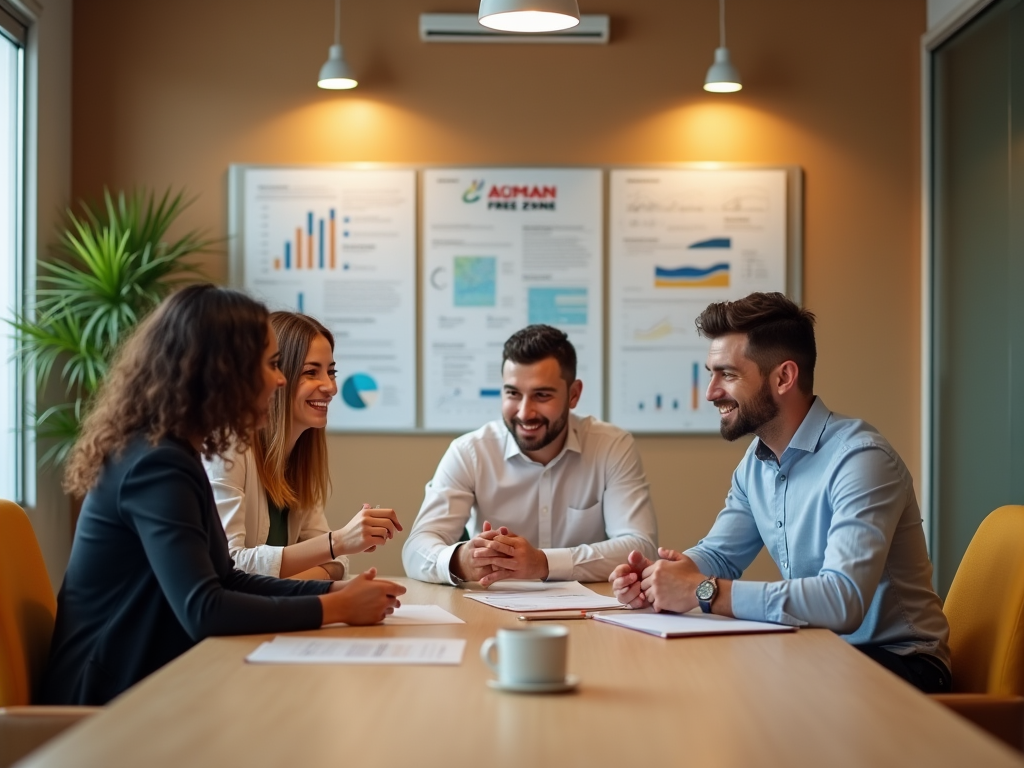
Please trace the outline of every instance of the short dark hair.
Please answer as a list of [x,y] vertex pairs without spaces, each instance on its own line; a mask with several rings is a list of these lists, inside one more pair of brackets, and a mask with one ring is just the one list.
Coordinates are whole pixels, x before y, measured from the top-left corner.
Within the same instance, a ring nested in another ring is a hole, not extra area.
[[554,357],[559,364],[562,376],[571,385],[576,379],[577,359],[576,352],[566,333],[549,325],[534,324],[517,331],[506,341],[503,349],[502,370],[506,361],[529,365]]
[[812,394],[816,349],[814,330],[815,315],[778,292],[766,293],[755,292],[740,300],[712,303],[698,316],[695,322],[699,333],[710,340],[732,333],[741,333],[747,336],[746,356],[756,363],[763,375],[787,360],[793,360],[798,366],[798,387],[806,394]]

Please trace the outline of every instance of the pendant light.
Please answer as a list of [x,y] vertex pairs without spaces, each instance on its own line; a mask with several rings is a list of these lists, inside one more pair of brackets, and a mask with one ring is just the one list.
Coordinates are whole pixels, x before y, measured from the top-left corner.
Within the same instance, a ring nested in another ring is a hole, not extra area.
[[559,31],[574,27],[580,23],[580,14],[576,0],[481,0],[477,19],[481,25],[492,29],[509,32],[534,33]]
[[335,0],[335,32],[334,43],[329,50],[329,58],[322,66],[319,75],[318,84],[319,88],[334,90],[343,90],[355,88],[358,84],[343,57],[342,47],[340,43],[340,0]]
[[741,90],[742,86],[739,74],[731,61],[729,52],[726,46],[725,23],[725,0],[719,0],[720,8],[720,46],[716,49],[714,62],[709,69],[706,76],[704,87],[705,91],[721,93],[735,92]]

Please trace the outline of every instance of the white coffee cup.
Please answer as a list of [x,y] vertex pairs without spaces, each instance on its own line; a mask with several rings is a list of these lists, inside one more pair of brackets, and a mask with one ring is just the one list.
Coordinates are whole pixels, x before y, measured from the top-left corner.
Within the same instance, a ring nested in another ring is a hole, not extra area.
[[[496,672],[500,685],[529,685],[565,683],[569,631],[567,627],[558,624],[539,627],[498,629],[497,637],[486,638],[480,649],[481,659]],[[496,649],[497,659],[493,658]]]

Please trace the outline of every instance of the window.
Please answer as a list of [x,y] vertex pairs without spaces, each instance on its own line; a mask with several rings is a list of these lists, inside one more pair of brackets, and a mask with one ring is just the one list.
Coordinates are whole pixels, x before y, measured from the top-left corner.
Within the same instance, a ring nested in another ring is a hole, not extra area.
[[[24,232],[23,160],[24,154],[24,48],[27,27],[0,1],[0,315],[7,320],[23,308]],[[0,333],[0,463],[0,498],[22,500],[24,493],[25,434],[24,429],[24,382],[20,366],[12,360],[14,345],[10,326],[4,323]]]

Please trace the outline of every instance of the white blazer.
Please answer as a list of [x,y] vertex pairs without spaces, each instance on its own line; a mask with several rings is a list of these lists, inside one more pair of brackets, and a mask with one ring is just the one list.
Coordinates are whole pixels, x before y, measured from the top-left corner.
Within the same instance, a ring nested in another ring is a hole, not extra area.
[[[247,449],[243,454],[230,453],[222,459],[217,456],[203,462],[211,484],[219,514],[227,536],[229,551],[234,560],[236,568],[245,572],[279,577],[284,547],[266,545],[269,532],[269,511],[265,488],[260,481],[253,452]],[[321,505],[305,514],[296,514],[296,510],[289,510],[288,521],[288,545],[328,534],[331,530]],[[339,556],[335,560],[342,564],[346,575],[350,569],[347,557]]]

